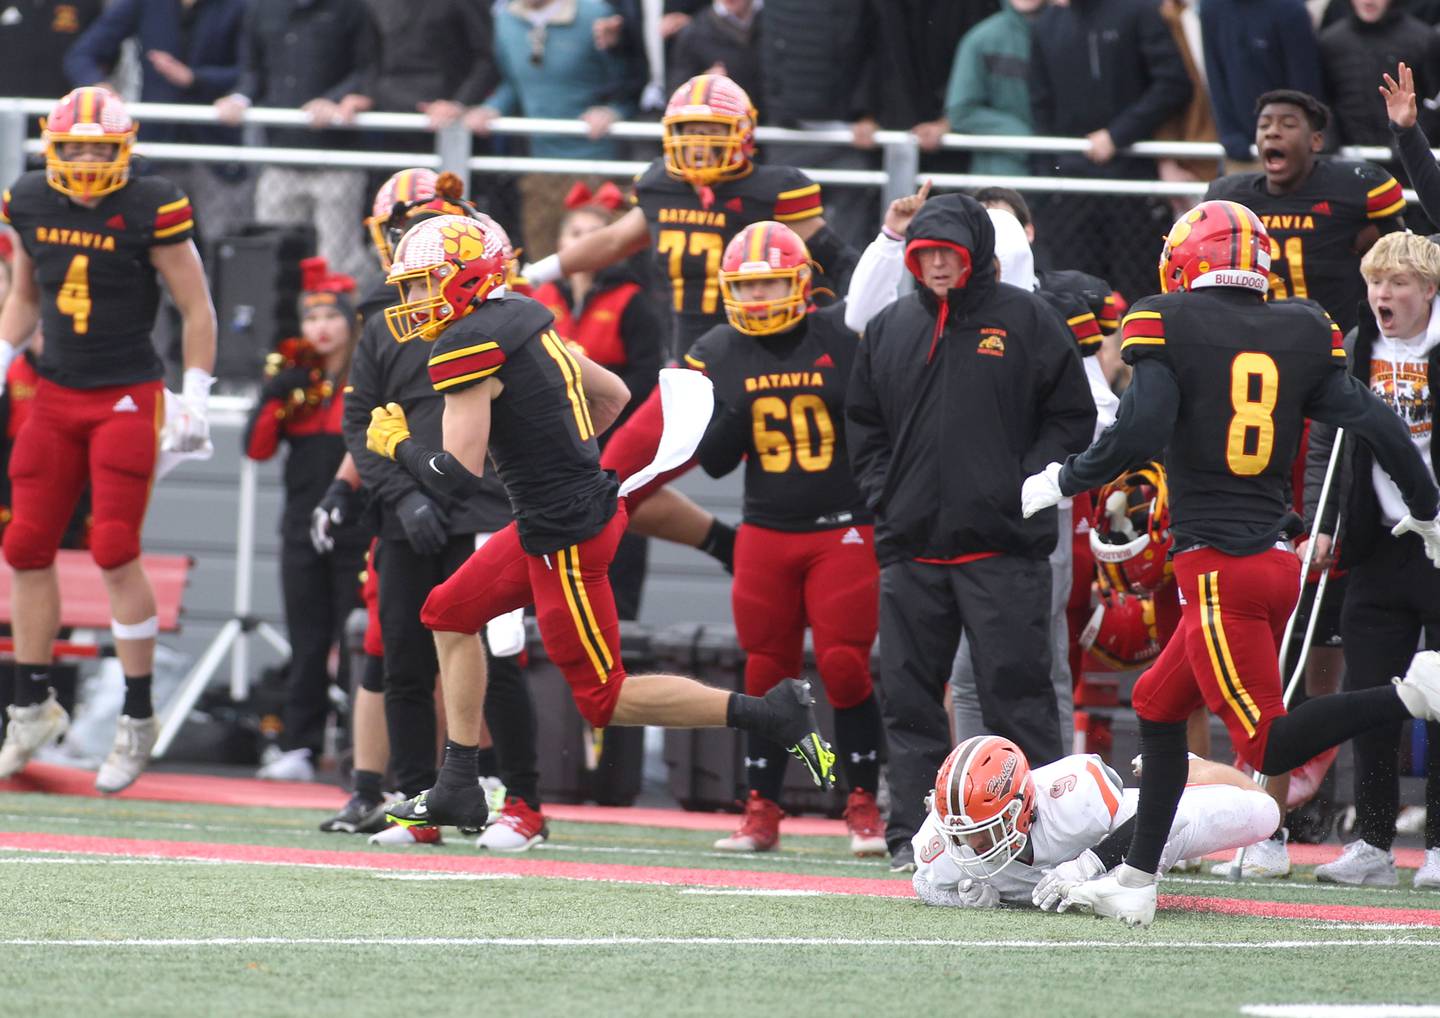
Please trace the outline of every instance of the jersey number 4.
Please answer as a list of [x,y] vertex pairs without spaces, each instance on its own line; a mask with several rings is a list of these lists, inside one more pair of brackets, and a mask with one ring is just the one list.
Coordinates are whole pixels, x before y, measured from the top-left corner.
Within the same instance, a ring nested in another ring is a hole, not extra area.
[[[821,397],[813,394],[803,394],[793,398],[789,403],[775,396],[760,397],[752,405],[753,440],[763,471],[783,474],[794,462],[805,472],[823,472],[830,466],[834,456],[835,434],[833,422]],[[772,419],[782,422],[789,420],[794,442],[782,431],[770,429]]]
[[1231,373],[1231,400],[1234,413],[1228,426],[1226,456],[1229,471],[1238,476],[1257,476],[1269,466],[1273,451],[1275,432],[1273,413],[1278,397],[1279,372],[1274,360],[1265,354],[1244,351],[1233,359]]
[[92,311],[92,303],[88,275],[88,255],[76,254],[69,265],[64,280],[56,296],[56,307],[60,314],[73,318],[73,331],[77,336],[88,333],[88,321]]

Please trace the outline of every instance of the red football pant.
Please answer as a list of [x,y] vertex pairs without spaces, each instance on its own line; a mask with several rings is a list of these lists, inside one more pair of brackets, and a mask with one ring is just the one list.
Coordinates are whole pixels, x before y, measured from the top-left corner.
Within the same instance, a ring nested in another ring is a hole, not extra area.
[[364,579],[361,588],[361,599],[366,611],[367,619],[363,642],[363,650],[365,654],[374,657],[384,657],[384,644],[379,615],[378,572],[376,564],[376,552],[378,540],[373,538],[367,555]]
[[873,526],[838,528],[809,533],[784,532],[744,524],[737,530],[731,603],[739,641],[747,655],[745,673],[746,693],[761,697],[783,679],[800,676],[803,663],[803,636],[808,623],[813,635],[817,667],[830,704],[837,709],[851,708],[865,701],[874,691],[869,656],[877,633],[879,570],[873,547]]
[[431,631],[479,633],[490,619],[534,603],[538,625],[546,653],[565,676],[580,714],[594,727],[603,728],[610,722],[626,674],[620,655],[619,622],[607,573],[628,518],[623,500],[603,530],[585,542],[545,556],[531,556],[522,549],[514,522],[487,540],[450,578],[432,590],[421,611],[421,620]]
[[[602,469],[614,471],[621,483],[654,461],[663,430],[663,418],[660,388],[656,385],[649,396],[633,413],[620,428],[607,438],[601,457]],[[694,457],[686,463],[658,476],[626,496],[630,507],[636,508],[655,491],[691,470],[698,461]]]
[[49,568],[87,480],[91,483],[92,523],[90,542],[93,559],[103,569],[115,569],[139,557],[141,530],[153,479],[164,412],[163,385],[158,381],[85,390],[68,388],[40,379],[29,416],[16,437],[9,468],[12,487],[13,517],[3,536],[5,560],[17,571]]
[[1181,601],[1181,625],[1176,635],[1135,685],[1131,699],[1140,718],[1155,722],[1182,723],[1203,703],[1225,723],[1238,756],[1260,773],[1271,723],[1285,714],[1278,660],[1280,641],[1299,592],[1299,559],[1290,551],[1273,548],[1262,553],[1237,558],[1207,547],[1175,556],[1174,570]]

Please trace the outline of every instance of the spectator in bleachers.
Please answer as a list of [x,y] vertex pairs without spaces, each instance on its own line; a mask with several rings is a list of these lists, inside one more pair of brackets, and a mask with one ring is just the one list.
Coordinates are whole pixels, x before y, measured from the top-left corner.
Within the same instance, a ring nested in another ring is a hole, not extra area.
[[[368,65],[364,66],[362,85],[353,101],[360,110],[426,113],[433,127],[440,128],[458,120],[468,107],[483,100],[495,86],[498,75],[492,52],[495,46],[492,18],[488,5],[472,0],[427,0],[419,4],[404,0],[364,0],[373,34]],[[403,136],[419,151],[430,151],[434,142],[420,135]],[[386,138],[386,147],[394,148],[395,135]]]
[[[1191,98],[1179,112],[1157,128],[1154,134],[1155,140],[1198,141],[1216,141],[1217,133],[1204,70],[1203,42],[1195,0],[1161,0],[1159,11],[1171,32],[1192,88]],[[1157,160],[1157,172],[1161,180],[1172,182],[1212,181],[1219,174],[1219,162],[1212,158],[1182,160],[1167,158]],[[1172,213],[1177,218],[1193,206],[1193,197],[1175,196],[1170,199]]]
[[[1323,81],[1333,115],[1331,145],[1367,145],[1388,146],[1391,141],[1384,101],[1375,88],[1383,73],[1404,61],[1413,71],[1417,95],[1432,99],[1440,89],[1440,37],[1434,28],[1406,12],[1391,0],[1354,0],[1349,15],[1322,31],[1319,41]],[[1428,107],[1420,106],[1420,125],[1430,134],[1434,135],[1438,118]]]
[[731,78],[751,95],[762,95],[760,59],[760,12],[762,5],[758,0],[715,0],[711,6],[700,10],[675,37],[667,61],[666,88],[669,93],[697,74],[718,72]]
[[[65,54],[80,35],[101,14],[102,0],[29,0],[29,2],[9,2],[0,14],[0,52],[13,56],[0,61],[0,95],[37,98],[48,98],[66,93],[71,86],[63,64]],[[13,58],[24,53],[25,59]]]
[[[1193,91],[1170,29],[1150,0],[1072,0],[1071,5],[1047,7],[1034,21],[1030,84],[1036,133],[1088,139],[1088,151],[1045,156],[1036,161],[1045,172],[1063,177],[1141,179],[1156,175],[1153,161],[1119,154],[1128,145],[1152,137],[1158,127],[1185,107]],[[1132,300],[1155,289],[1153,252],[1149,246],[1136,248],[1134,237],[1161,235],[1169,209],[1156,213],[1146,198],[1105,198],[1052,200],[1036,210],[1038,220],[1051,241],[1072,251],[1069,266],[1105,279]]]
[[692,22],[695,14],[704,8],[708,0],[664,0],[662,18],[660,24],[660,34],[667,43]]
[[249,105],[301,109],[308,113],[310,128],[267,128],[266,139],[270,145],[317,150],[314,167],[270,165],[259,171],[256,188],[255,219],[265,223],[284,224],[313,223],[318,235],[318,251],[332,268],[354,276],[372,271],[358,233],[364,199],[364,171],[323,166],[322,151],[349,147],[354,138],[346,132],[321,129],[351,120],[357,112],[361,75],[369,60],[368,16],[361,0],[249,0],[242,51],[242,73],[233,93],[216,102],[222,122],[240,124]]
[[[950,128],[958,133],[1023,136],[1034,134],[1028,78],[1031,47],[1030,21],[1045,5],[1048,0],[1001,0],[1001,9],[964,34],[957,49],[944,101]],[[1029,158],[1021,152],[976,152],[971,155],[970,173],[998,175],[1023,175],[1029,172]]]
[[[141,69],[140,101],[163,103],[210,103],[232,91],[240,74],[240,36],[247,0],[188,0],[166,3],[146,3],[141,0],[113,0],[66,52],[63,67],[73,86],[109,84],[125,41],[133,38],[139,50]],[[251,201],[249,174],[240,164],[176,162],[166,164],[163,172],[189,195],[197,212],[197,231],[204,241],[224,234],[248,215]],[[197,125],[178,125],[158,121],[141,123],[141,142],[184,142],[218,145],[239,145],[240,133],[232,128]]]
[[1200,11],[1206,78],[1220,141],[1225,150],[1227,173],[1259,170],[1259,166],[1251,152],[1255,121],[1255,102],[1261,94],[1283,87],[1322,97],[1319,50],[1309,14],[1302,0],[1203,0]]
[[[764,96],[760,107],[765,125],[812,130],[851,130],[857,144],[873,149],[874,120],[862,120],[854,100],[856,68],[862,64],[865,45],[862,17],[867,0],[767,0],[761,12],[760,50]],[[848,243],[859,250],[872,239],[881,209],[872,188],[835,186],[825,190],[826,208],[834,230]],[[765,161],[799,166],[850,169],[878,168],[877,154],[852,145],[790,144],[766,143],[761,151]]]
[[[615,159],[621,155],[616,141],[605,137],[613,123],[634,113],[637,96],[622,93],[629,79],[624,61],[614,52],[597,46],[595,22],[614,17],[614,10],[603,0],[581,0],[559,5],[540,0],[520,0],[500,10],[495,21],[494,56],[499,73],[499,85],[465,116],[466,123],[478,134],[488,135],[491,122],[501,115],[583,120],[588,127],[588,137],[536,136],[529,138],[529,154],[538,157],[589,159]],[[528,257],[550,254],[569,180],[558,175],[536,174],[523,175],[519,182],[522,201],[522,230]]]

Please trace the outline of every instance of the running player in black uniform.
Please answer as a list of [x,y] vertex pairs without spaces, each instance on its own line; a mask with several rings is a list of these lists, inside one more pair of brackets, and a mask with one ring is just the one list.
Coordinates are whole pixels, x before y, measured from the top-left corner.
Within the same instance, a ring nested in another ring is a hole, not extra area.
[[7,777],[68,726],[68,717],[49,690],[49,672],[61,606],[53,559],[87,479],[92,501],[91,553],[105,578],[118,657],[126,680],[126,695],[113,749],[97,774],[96,789],[114,793],[130,785],[144,769],[158,734],[150,690],[158,622],[152,590],[140,562],[140,535],[166,419],[163,367],[151,338],[163,278],[183,321],[184,394],[168,435],[171,449],[196,450],[207,440],[206,411],[215,351],[215,315],[194,241],[194,218],[188,198],[160,176],[130,179],[129,162],[136,129],[121,99],[105,88],[78,88],[57,102],[43,124],[47,168],[22,175],[0,201],[0,223],[9,223],[19,235],[12,289],[0,314],[0,379],[18,348],[41,323],[45,339],[33,409],[16,440],[9,467],[13,488],[13,518],[4,532],[4,555],[15,574],[16,694],[6,741],[0,752],[0,778]]
[[1298,559],[1284,542],[1298,521],[1287,500],[1288,478],[1306,416],[1345,427],[1373,446],[1378,460],[1395,480],[1410,512],[1395,531],[1420,533],[1431,561],[1440,563],[1440,526],[1434,520],[1439,494],[1403,423],[1346,370],[1341,334],[1318,307],[1305,300],[1267,303],[1270,239],[1256,214],[1236,203],[1211,200],[1192,209],[1172,227],[1160,260],[1163,294],[1140,301],[1122,324],[1124,358],[1136,369],[1116,422],[1090,449],[1025,480],[1021,508],[1028,515],[1111,478],[1120,470],[1163,447],[1170,486],[1175,573],[1183,603],[1181,630],[1134,687],[1143,761],[1139,808],[1125,864],[1108,877],[1079,871],[1067,897],[1072,904],[1143,927],[1154,918],[1158,861],[1186,780],[1186,718],[1202,704],[1223,718],[1238,754],[1260,774],[1280,774],[1368,728],[1408,718],[1440,718],[1440,654],[1419,655],[1399,686],[1318,697],[1285,714],[1276,652],[1300,585]]
[[[707,331],[685,357],[688,366],[704,372],[715,383],[717,410],[698,453],[701,466],[716,478],[745,463],[743,524],[737,535],[732,603],[738,639],[746,654],[746,693],[759,697],[801,670],[806,624],[814,636],[816,665],[836,717],[837,739],[851,790],[845,815],[855,855],[886,855],[883,823],[876,803],[881,725],[869,663],[878,624],[878,567],[874,552],[872,518],[851,474],[843,428],[845,392],[859,337],[845,325],[843,304],[816,311],[810,306],[812,271],[804,242],[784,224],[764,221],[747,227],[727,246],[719,276],[729,324]],[[714,846],[729,851],[765,851],[778,847],[781,793],[786,761],[784,748],[752,732],[746,754],[750,791],[740,829]]]
[[430,490],[454,499],[475,491],[489,454],[509,495],[517,520],[489,540],[426,600],[421,618],[435,632],[450,740],[435,788],[390,811],[395,822],[483,827],[488,812],[477,778],[475,759],[486,668],[475,634],[492,618],[533,603],[547,654],[566,676],[580,712],[591,725],[729,726],[762,733],[802,757],[819,783],[831,782],[834,757],[815,729],[812,699],[803,684],[788,680],[762,699],[718,690],[677,675],[627,676],[620,656],[619,627],[606,571],[627,518],[614,476],[600,468],[596,434],[614,421],[629,395],[616,376],[567,348],[553,331],[553,316],[536,300],[508,293],[502,244],[495,232],[468,218],[441,215],[412,229],[400,242],[389,277],[404,297],[385,313],[396,339],[436,341],[428,364],[432,383],[445,397],[445,450],[426,449],[412,437],[398,403],[374,409],[368,439],[371,450],[397,460]]
[[1344,332],[1355,326],[1366,287],[1358,269],[1361,258],[1382,234],[1404,229],[1403,214],[1405,203],[1401,186],[1387,170],[1367,162],[1319,157],[1330,114],[1324,105],[1305,92],[1278,90],[1262,94],[1257,101],[1256,147],[1264,167],[1263,172],[1232,174],[1212,182],[1204,198],[1237,201],[1258,213],[1270,237],[1271,299],[1310,298],[1319,303]]

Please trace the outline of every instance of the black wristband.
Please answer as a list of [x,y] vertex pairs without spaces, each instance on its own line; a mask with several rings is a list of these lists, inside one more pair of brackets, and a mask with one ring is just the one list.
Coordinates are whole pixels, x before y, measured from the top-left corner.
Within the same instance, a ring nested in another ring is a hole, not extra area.
[[396,458],[407,471],[429,490],[447,498],[462,499],[479,493],[482,481],[448,452],[431,450],[412,437],[402,442],[396,449]]

